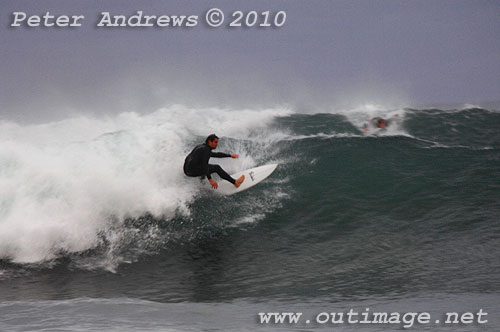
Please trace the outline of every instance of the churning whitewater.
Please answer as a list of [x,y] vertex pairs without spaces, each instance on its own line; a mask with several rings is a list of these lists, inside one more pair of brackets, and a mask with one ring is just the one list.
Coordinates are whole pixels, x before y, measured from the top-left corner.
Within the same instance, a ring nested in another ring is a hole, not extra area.
[[215,132],[222,137],[228,137],[220,148],[242,153],[242,158],[226,166],[230,172],[253,166],[261,159],[266,158],[266,151],[261,148],[246,152],[243,142],[250,140],[269,145],[266,141],[277,133],[266,131],[266,127],[275,117],[290,114],[286,109],[229,111],[220,109],[189,109],[178,105],[147,115],[128,113],[102,119],[81,117],[48,124],[23,126],[12,123],[0,123],[0,257],[19,263],[36,263],[54,259],[62,255],[81,252],[98,247],[105,241],[109,247],[119,245],[125,234],[124,221],[148,214],[168,221],[176,215],[189,215],[188,205],[193,201],[200,190],[199,183],[183,176],[182,167],[185,156],[194,144],[198,144],[210,133]]

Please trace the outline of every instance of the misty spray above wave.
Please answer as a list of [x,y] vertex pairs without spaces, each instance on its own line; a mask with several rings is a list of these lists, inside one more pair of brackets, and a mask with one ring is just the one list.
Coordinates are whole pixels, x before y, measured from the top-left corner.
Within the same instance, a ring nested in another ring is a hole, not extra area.
[[[11,123],[1,123],[0,135],[0,258],[22,263],[40,262],[56,258],[61,253],[72,253],[84,251],[98,246],[104,233],[107,242],[120,241],[120,234],[114,233],[127,218],[136,218],[146,214],[168,219],[177,214],[189,214],[188,206],[199,190],[196,182],[187,180],[182,172],[182,166],[185,156],[195,144],[199,144],[209,133],[216,132],[219,136],[245,140],[254,130],[264,128],[275,116],[288,114],[285,109],[254,111],[250,110],[232,111],[217,109],[190,109],[180,106],[174,106],[148,115],[125,113],[113,118],[98,119],[82,117],[41,125],[23,126]],[[251,155],[246,153],[228,166],[228,171],[256,164]],[[223,143],[220,149],[231,148],[238,149],[238,145],[229,147]]]

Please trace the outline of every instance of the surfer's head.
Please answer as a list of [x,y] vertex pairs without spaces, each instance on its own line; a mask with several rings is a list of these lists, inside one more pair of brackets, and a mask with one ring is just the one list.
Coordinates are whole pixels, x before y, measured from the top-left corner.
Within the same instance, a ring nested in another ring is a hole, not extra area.
[[216,149],[218,144],[219,139],[215,134],[211,134],[206,138],[206,142],[205,143],[212,149]]
[[377,127],[380,128],[385,128],[387,124],[386,125],[386,120],[385,120],[381,118],[379,119],[378,119],[377,123]]

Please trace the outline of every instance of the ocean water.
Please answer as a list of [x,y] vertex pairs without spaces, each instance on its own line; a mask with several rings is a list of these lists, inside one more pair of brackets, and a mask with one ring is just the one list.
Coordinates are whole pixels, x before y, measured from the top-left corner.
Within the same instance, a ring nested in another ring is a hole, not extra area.
[[[472,107],[460,109],[388,109],[376,106],[314,114],[300,114],[284,108],[258,110],[194,109],[177,105],[146,115],[127,113],[105,118],[80,117],[35,126],[0,122],[0,331],[426,331],[500,331],[500,112]],[[195,179],[183,176],[182,162],[191,149],[213,131],[221,138],[218,151],[241,154],[239,159],[211,159],[231,172],[268,163],[280,163],[277,169],[265,182],[235,196],[219,196]],[[303,313],[298,323],[262,322],[260,313]],[[363,315],[376,312],[397,313],[401,318],[386,323],[360,322]],[[376,115],[391,119],[388,129],[360,129]],[[326,313],[344,313],[344,322],[323,321]],[[409,313],[429,313],[429,322],[411,321]],[[447,314],[456,312],[463,320],[446,322]],[[353,309],[360,321],[348,322],[346,314]]]

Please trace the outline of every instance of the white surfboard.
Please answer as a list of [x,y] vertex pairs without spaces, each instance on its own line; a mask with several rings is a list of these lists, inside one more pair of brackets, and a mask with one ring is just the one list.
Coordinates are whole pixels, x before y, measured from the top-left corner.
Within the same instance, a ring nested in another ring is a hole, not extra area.
[[221,194],[230,195],[243,191],[252,187],[265,179],[270,175],[271,175],[278,165],[279,164],[270,164],[268,165],[260,166],[239,172],[231,175],[234,179],[238,179],[241,175],[245,175],[245,179],[243,183],[237,188],[229,182],[222,179],[218,180],[218,187],[215,191]]

